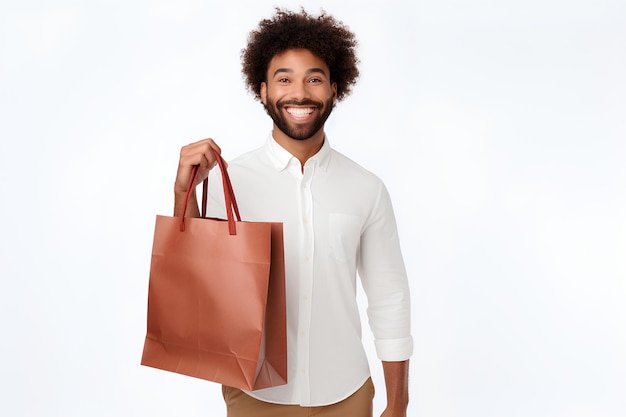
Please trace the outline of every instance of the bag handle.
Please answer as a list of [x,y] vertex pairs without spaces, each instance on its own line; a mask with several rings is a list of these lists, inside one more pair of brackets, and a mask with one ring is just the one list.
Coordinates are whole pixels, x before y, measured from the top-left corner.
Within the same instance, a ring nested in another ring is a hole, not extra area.
[[[225,161],[217,151],[213,150],[216,157],[217,163],[222,174],[222,182],[225,200],[226,212],[230,235],[236,235],[235,215],[238,222],[241,221],[240,215],[231,182],[225,165]],[[187,207],[198,174],[199,166],[195,165],[192,169],[191,176],[182,210],[180,229],[181,232],[185,230],[184,220]],[[206,219],[206,214],[208,190],[208,176],[203,182],[203,192],[201,208],[201,217]]]

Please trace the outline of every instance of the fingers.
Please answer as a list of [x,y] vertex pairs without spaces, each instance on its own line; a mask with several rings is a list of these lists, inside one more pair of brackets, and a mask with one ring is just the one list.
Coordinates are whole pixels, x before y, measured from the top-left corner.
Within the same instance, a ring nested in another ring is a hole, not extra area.
[[214,151],[221,155],[221,149],[210,137],[184,146],[181,149],[175,187],[175,192],[180,193],[186,192],[191,176],[192,171],[194,166],[199,165],[199,170],[194,186],[200,183],[207,177],[209,170],[215,166],[216,162],[216,158]]
[[200,167],[210,169],[214,166],[216,159],[214,151],[221,155],[221,149],[213,140],[209,138],[184,146],[181,150],[179,164],[185,166],[192,167],[195,165],[200,165]]

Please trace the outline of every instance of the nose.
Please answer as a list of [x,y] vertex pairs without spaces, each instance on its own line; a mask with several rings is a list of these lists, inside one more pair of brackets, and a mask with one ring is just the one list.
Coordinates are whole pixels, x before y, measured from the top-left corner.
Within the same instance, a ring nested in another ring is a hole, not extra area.
[[305,81],[301,81],[303,82],[296,82],[292,84],[292,98],[299,101],[310,98],[309,92],[307,87],[308,87]]

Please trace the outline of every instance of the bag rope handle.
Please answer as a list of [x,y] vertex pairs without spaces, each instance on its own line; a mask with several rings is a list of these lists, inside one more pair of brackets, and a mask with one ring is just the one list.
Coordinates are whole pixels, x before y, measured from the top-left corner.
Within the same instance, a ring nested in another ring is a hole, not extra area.
[[[217,164],[222,174],[222,184],[225,198],[226,212],[230,235],[236,235],[235,215],[238,222],[242,221],[241,220],[239,211],[230,179],[225,165],[225,161],[217,151],[213,150],[216,157]],[[186,195],[182,209],[182,213],[180,227],[181,232],[185,231],[185,214],[197,177],[199,169],[199,165],[195,165],[192,169],[191,177],[188,186]],[[201,217],[206,219],[206,214],[208,190],[208,176],[203,182],[201,212]]]

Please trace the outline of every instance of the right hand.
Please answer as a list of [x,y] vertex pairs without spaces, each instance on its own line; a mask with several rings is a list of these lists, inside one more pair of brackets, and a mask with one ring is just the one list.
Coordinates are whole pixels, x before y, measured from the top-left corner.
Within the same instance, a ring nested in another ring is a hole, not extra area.
[[207,138],[182,147],[180,154],[179,162],[174,189],[175,194],[186,194],[190,179],[193,167],[199,164],[199,170],[194,187],[203,181],[207,177],[209,172],[216,164],[216,158],[213,151],[215,150],[219,154],[221,154],[221,150],[217,144],[211,138]]

